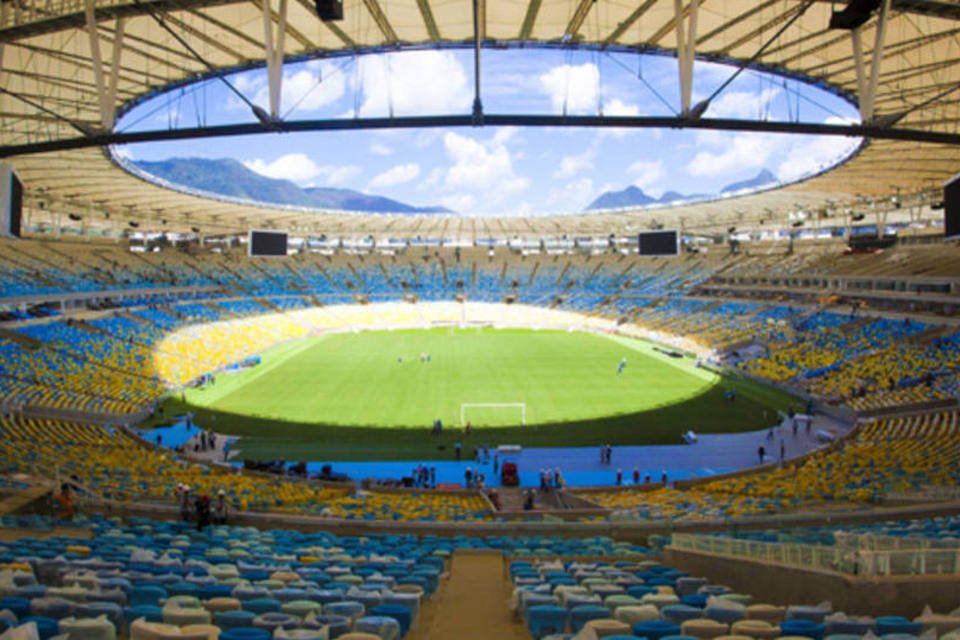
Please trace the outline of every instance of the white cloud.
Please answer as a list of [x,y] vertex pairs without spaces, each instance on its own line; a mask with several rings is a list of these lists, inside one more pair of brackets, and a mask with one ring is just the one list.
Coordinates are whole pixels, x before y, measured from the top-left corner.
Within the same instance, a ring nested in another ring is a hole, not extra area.
[[[638,105],[624,102],[617,98],[613,98],[603,103],[603,114],[607,116],[637,116],[641,113]],[[632,133],[636,133],[639,130],[630,128],[605,128],[600,131],[600,136],[605,137],[609,137],[620,138]]]
[[733,118],[742,119],[762,117],[768,110],[769,105],[781,94],[781,89],[776,87],[769,87],[758,92],[744,91],[730,91],[722,93],[711,103],[707,113],[710,117],[719,118]]
[[391,187],[409,182],[417,178],[420,173],[420,165],[417,163],[407,163],[395,166],[375,176],[368,184],[368,189],[379,189]]
[[640,112],[639,106],[634,104],[626,103],[616,98],[614,98],[607,101],[603,104],[603,114],[610,116],[637,116]]
[[391,156],[394,152],[393,148],[381,143],[377,142],[372,142],[369,148],[370,152],[374,155],[383,156]]
[[450,165],[440,172],[432,171],[426,182],[437,181],[442,204],[456,211],[463,213],[490,212],[513,196],[528,188],[529,180],[515,172],[514,161],[519,154],[512,152],[507,143],[517,143],[516,129],[503,128],[497,130],[493,137],[483,140],[449,131],[444,134],[443,143]]
[[838,136],[804,136],[799,139],[795,138],[791,140],[792,146],[776,170],[777,176],[782,182],[793,181],[826,168],[834,164],[854,150],[859,144],[861,140]]
[[[343,73],[332,63],[314,60],[305,64],[294,72],[284,72],[281,93],[280,111],[283,116],[291,111],[295,112],[313,112],[333,103],[343,97],[346,91],[346,83]],[[269,106],[269,90],[265,83],[260,82],[252,101],[266,110]]]
[[582,177],[578,179],[569,181],[561,187],[550,192],[547,198],[547,206],[553,207],[562,212],[575,212],[582,211],[593,198],[596,192],[592,178]]
[[693,176],[702,177],[721,176],[750,169],[759,169],[765,167],[768,160],[779,145],[779,141],[773,135],[761,134],[737,134],[732,136],[725,136],[726,142],[718,152],[704,150],[696,153],[687,165],[688,172]]
[[362,56],[359,60],[359,90],[363,98],[358,115],[362,117],[388,116],[391,112],[395,115],[417,115],[467,112],[472,101],[472,95],[463,66],[450,51],[424,50],[374,56]]
[[665,173],[663,162],[660,160],[647,161],[649,160],[639,160],[632,163],[627,169],[627,173],[631,178],[633,184],[645,191],[649,191],[655,184],[664,177]]
[[579,65],[562,65],[554,67],[539,77],[540,88],[550,99],[553,111],[561,113],[595,113],[598,107],[600,76],[597,66],[591,62]]
[[360,174],[362,170],[358,166],[348,165],[318,165],[308,155],[301,153],[294,153],[281,156],[270,162],[258,158],[242,162],[247,168],[260,174],[272,178],[289,180],[303,186],[316,186],[320,185],[333,186],[341,185]]
[[559,167],[552,175],[556,178],[569,178],[581,173],[592,168],[596,160],[597,144],[592,144],[589,148],[579,154],[568,155],[561,158]]
[[445,178],[445,186],[451,190],[459,189],[477,191],[483,191],[492,198],[496,198],[499,194],[514,194],[528,187],[528,180],[517,175],[514,171],[511,154],[499,132],[493,139],[486,143],[449,131],[444,137],[444,145],[448,155],[454,161]]

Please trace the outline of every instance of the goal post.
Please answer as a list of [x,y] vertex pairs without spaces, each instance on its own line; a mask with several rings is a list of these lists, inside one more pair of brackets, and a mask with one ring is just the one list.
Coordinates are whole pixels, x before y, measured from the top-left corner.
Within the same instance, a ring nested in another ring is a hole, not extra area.
[[512,403],[462,403],[460,406],[460,426],[463,427],[466,425],[466,417],[468,410],[472,408],[495,409],[519,409],[522,425],[526,425],[526,403],[522,402],[514,402]]

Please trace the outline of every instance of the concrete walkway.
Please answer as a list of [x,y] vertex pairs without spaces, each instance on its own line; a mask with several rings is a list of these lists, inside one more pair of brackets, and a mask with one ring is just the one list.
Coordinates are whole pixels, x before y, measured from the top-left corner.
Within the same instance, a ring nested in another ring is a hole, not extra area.
[[458,550],[452,555],[449,580],[442,581],[439,589],[423,608],[418,622],[405,639],[413,640],[453,639],[458,640],[530,640],[530,636],[522,624],[514,621],[509,605],[512,589],[511,583],[503,571],[503,561],[500,551],[484,550]]

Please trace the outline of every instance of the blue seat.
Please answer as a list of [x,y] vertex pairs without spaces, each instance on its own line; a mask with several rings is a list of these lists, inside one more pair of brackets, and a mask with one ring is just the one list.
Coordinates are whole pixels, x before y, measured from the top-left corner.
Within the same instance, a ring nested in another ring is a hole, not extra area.
[[685,621],[704,617],[704,610],[693,606],[682,604],[664,606],[661,610],[661,615],[663,619],[672,623],[681,625]]
[[373,608],[370,613],[374,617],[388,617],[396,619],[401,629],[401,637],[406,635],[412,624],[412,615],[409,609],[405,606],[392,604],[382,604]]
[[222,611],[214,613],[214,623],[222,629],[229,629],[250,627],[257,614],[250,611]]
[[816,623],[805,619],[795,619],[793,620],[785,620],[780,625],[781,635],[786,636],[799,636],[811,638],[814,640],[820,640],[825,633],[825,625]]
[[884,636],[895,634],[919,635],[923,630],[923,625],[919,622],[913,622],[905,618],[898,616],[882,616],[876,618],[875,623],[876,631],[877,635]]
[[652,594],[658,592],[655,587],[643,585],[634,585],[626,588],[626,594],[639,599],[648,594]]
[[59,634],[59,625],[57,620],[49,617],[39,616],[31,616],[19,620],[21,625],[31,622],[35,623],[39,634],[40,640],[46,640]]
[[326,627],[331,640],[349,632],[351,627],[351,620],[343,616],[333,615],[321,615],[309,620],[304,621],[304,628],[318,630]]
[[706,607],[708,596],[701,594],[694,594],[692,595],[685,595],[680,598],[680,603],[685,605],[702,609]]
[[202,600],[206,600],[218,597],[231,597],[233,589],[232,585],[220,584],[207,584],[200,586],[196,596]]
[[287,630],[296,628],[300,626],[300,619],[296,616],[284,613],[271,612],[257,615],[252,623],[254,627],[268,630],[272,632],[279,628]]
[[529,607],[526,611],[527,623],[527,627],[531,634],[537,639],[541,638],[548,635],[563,633],[566,627],[567,621],[567,612],[566,608],[553,605],[537,605]]
[[134,621],[143,617],[148,622],[162,623],[162,608],[152,605],[139,605],[132,607],[128,607],[124,609],[123,616],[124,622],[127,627]]
[[609,609],[600,605],[581,605],[572,608],[570,611],[570,624],[573,632],[578,633],[589,620],[611,618],[611,613]]
[[184,595],[199,597],[200,592],[200,588],[197,584],[186,582],[176,582],[167,586],[167,591],[171,596]]
[[262,629],[249,627],[241,627],[224,631],[219,635],[220,640],[272,640],[272,635],[269,631]]
[[158,606],[160,600],[168,598],[168,593],[166,589],[158,585],[149,585],[139,586],[135,585],[128,591],[128,604],[132,607],[143,605]]
[[641,637],[645,637],[651,640],[659,640],[668,636],[675,636],[680,634],[681,630],[679,626],[673,623],[662,620],[638,621],[633,628],[633,635]]
[[12,596],[0,598],[0,610],[8,609],[20,620],[30,615],[31,611],[31,606],[30,599],[23,597],[14,597]]
[[253,612],[257,614],[276,612],[281,612],[281,605],[280,601],[273,598],[255,598],[257,599],[248,600],[242,603],[242,606],[244,610]]

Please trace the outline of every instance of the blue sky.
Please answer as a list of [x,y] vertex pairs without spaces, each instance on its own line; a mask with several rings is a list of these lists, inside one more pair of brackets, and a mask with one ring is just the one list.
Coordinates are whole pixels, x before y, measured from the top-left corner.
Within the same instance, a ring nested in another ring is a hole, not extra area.
[[[713,194],[731,182],[750,178],[765,168],[787,182],[816,171],[853,150],[859,141],[843,138],[750,133],[662,130],[614,130],[486,127],[470,128],[281,134],[129,145],[118,151],[135,159],[154,160],[175,157],[234,158],[259,173],[309,186],[343,187],[383,195],[414,205],[443,205],[465,214],[554,214],[580,211],[600,193],[636,185],[656,197],[669,190],[687,194]],[[679,103],[676,59],[661,56],[567,50],[484,50],[482,75],[484,108],[487,113],[674,115]],[[412,51],[312,61],[286,65],[281,112],[288,119],[469,113],[473,97],[472,51],[456,49]],[[743,73],[713,101],[707,116],[815,122],[857,121],[856,109],[835,95],[794,80],[750,71]],[[254,121],[249,108],[218,81],[207,81],[159,96],[133,109],[118,123],[118,130],[129,131]],[[697,61],[695,70],[694,103],[710,94],[735,70],[731,67]],[[235,74],[229,80],[253,102],[267,106],[266,71],[262,69]]]

